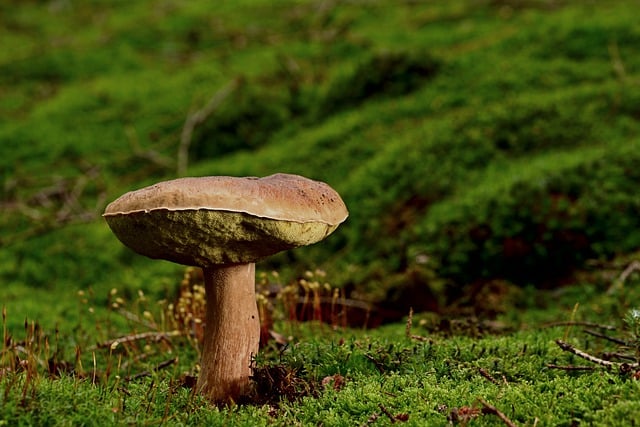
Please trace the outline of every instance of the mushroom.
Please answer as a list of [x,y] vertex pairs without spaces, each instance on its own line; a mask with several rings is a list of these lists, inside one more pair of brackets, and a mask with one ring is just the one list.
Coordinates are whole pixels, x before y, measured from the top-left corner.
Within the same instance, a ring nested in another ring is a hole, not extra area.
[[296,175],[276,174],[264,178],[215,176],[182,178],[163,182],[125,194],[107,206],[104,215],[108,225],[121,242],[138,253],[156,259],[162,259],[203,269],[207,302],[205,332],[197,390],[213,403],[235,402],[251,393],[252,359],[258,352],[260,327],[255,294],[255,262],[281,251],[318,242],[334,231],[349,216],[346,207],[339,195],[327,184]]

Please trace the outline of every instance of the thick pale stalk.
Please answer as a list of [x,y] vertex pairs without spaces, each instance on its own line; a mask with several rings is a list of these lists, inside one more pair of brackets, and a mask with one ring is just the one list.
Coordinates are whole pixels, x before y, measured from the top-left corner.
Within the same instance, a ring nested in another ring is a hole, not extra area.
[[207,307],[205,333],[201,363],[201,370],[197,385],[197,390],[214,403],[228,403],[237,401],[251,392],[252,358],[258,353],[260,328],[255,292],[255,263],[203,268],[207,301]]

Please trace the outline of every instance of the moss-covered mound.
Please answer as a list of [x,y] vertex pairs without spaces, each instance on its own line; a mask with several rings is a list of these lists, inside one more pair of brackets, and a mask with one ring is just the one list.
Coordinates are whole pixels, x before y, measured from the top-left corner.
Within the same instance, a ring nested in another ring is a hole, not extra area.
[[336,280],[375,300],[391,294],[385,287],[407,286],[433,291],[437,282],[457,285],[502,277],[522,285],[555,283],[590,257],[606,257],[640,247],[640,207],[636,195],[640,166],[640,34],[634,6],[623,0],[604,3],[527,1],[376,2],[332,3],[245,0],[226,4],[157,2],[152,0],[126,3],[7,2],[0,10],[0,151],[1,203],[0,232],[0,275],[7,301],[17,299],[23,286],[48,289],[94,287],[102,292],[125,281],[133,287],[159,289],[154,277],[173,268],[132,256],[108,231],[100,216],[105,205],[125,191],[179,175],[267,175],[277,172],[295,173],[328,182],[341,193],[351,213],[349,221],[324,243],[287,254],[264,266],[299,271],[316,264],[330,267]]

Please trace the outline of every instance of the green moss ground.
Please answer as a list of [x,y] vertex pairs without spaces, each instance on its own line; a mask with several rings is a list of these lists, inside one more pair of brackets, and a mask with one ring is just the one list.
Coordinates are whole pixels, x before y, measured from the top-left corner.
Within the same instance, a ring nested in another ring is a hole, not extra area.
[[[492,405],[517,425],[632,425],[639,412],[637,369],[604,368],[560,349],[553,341],[563,340],[600,358],[606,352],[626,351],[616,344],[584,332],[591,330],[632,343],[640,327],[622,321],[638,299],[637,278],[606,294],[604,288],[586,284],[559,291],[523,290],[506,299],[512,308],[491,321],[474,318],[427,314],[413,316],[409,338],[406,323],[398,323],[371,330],[344,329],[325,324],[277,321],[273,328],[291,339],[289,346],[277,348],[273,341],[259,354],[256,375],[262,397],[254,403],[216,410],[193,395],[189,380],[198,358],[193,346],[183,338],[172,339],[170,344],[149,342],[92,349],[90,343],[125,329],[115,310],[102,319],[95,314],[79,321],[72,340],[50,336],[46,346],[43,338],[23,341],[27,353],[16,353],[24,361],[22,370],[5,370],[0,381],[3,421],[10,424],[41,425],[169,424],[176,425],[387,425],[394,416],[402,425],[504,425],[497,416],[482,411],[483,402]],[[120,305],[133,313],[147,309],[157,313],[150,302],[136,297]],[[26,364],[41,361],[46,364],[46,356],[63,373],[55,375],[43,365],[30,371]],[[86,350],[74,363],[72,343]],[[571,325],[550,325],[551,320],[575,323]],[[586,370],[565,370],[557,367],[586,367]],[[591,322],[594,326],[581,326],[579,322]],[[25,332],[26,338],[39,335]],[[91,329],[99,325],[97,334]]]

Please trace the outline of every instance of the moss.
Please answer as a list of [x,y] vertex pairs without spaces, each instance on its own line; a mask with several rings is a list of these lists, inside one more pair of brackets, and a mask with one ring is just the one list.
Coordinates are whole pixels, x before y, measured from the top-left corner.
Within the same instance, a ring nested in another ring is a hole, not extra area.
[[[527,161],[526,171],[516,166],[499,181],[495,174],[489,174],[475,187],[430,212],[422,224],[423,236],[430,242],[424,250],[435,256],[441,268],[441,274],[450,275],[460,282],[467,282],[479,277],[504,277],[519,283],[544,283],[549,280],[560,280],[587,259],[597,257],[607,257],[630,250],[640,243],[638,216],[638,206],[631,190],[637,178],[632,171],[636,169],[635,142],[615,150],[584,150],[553,155],[539,163]],[[553,171],[546,168],[553,164]]]

